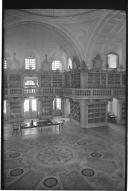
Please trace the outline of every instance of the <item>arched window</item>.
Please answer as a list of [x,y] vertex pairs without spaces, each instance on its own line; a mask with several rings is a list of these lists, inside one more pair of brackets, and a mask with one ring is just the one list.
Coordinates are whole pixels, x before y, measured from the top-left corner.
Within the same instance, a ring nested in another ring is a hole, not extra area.
[[109,53],[107,56],[108,69],[109,68],[113,68],[111,69],[118,68],[118,55],[114,53]]
[[72,69],[72,62],[71,58],[68,58],[68,69]]
[[25,82],[25,86],[30,86],[28,85],[33,86],[35,85],[35,82],[32,80],[29,80]]
[[4,59],[4,69],[7,69],[7,61],[8,60]]
[[25,69],[30,70],[35,70],[36,68],[36,62],[35,58],[25,58]]
[[56,60],[52,62],[52,70],[62,70],[62,65],[61,61],[57,60]]

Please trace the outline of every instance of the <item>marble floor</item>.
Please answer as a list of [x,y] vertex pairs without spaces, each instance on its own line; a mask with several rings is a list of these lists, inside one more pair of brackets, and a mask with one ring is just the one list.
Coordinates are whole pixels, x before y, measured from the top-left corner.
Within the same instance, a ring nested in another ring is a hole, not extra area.
[[4,165],[3,177],[5,190],[104,190],[125,191],[125,127],[112,124],[108,124],[108,127],[102,127],[83,129],[78,126],[74,125],[69,121],[67,120],[64,128],[60,131],[56,128],[44,128],[41,133],[37,128],[23,130],[22,137],[19,133],[12,136],[10,124],[4,124],[4,141],[3,145],[4,151],[3,157]]

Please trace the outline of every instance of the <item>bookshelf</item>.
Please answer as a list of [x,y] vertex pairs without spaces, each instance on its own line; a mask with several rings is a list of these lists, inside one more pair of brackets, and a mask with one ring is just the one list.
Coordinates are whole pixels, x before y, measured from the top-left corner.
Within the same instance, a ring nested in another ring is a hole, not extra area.
[[62,87],[63,82],[62,73],[61,73],[57,71],[49,71],[47,72],[48,71],[44,72],[41,74],[41,79],[40,77],[41,81],[40,85],[41,83],[41,87]]
[[41,117],[52,115],[53,107],[52,98],[47,96],[43,96],[41,100]]
[[9,87],[12,88],[21,88],[22,86],[22,79],[20,74],[9,74]]
[[8,82],[7,78],[8,78],[7,74],[4,73],[4,88],[8,88]]
[[75,120],[79,122],[80,122],[80,103],[72,100],[70,103],[70,107],[72,107],[70,109],[71,113],[71,117]]
[[126,84],[126,74],[124,73],[122,73],[122,86],[125,86]]
[[41,87],[51,87],[51,73],[47,72],[46,72],[42,74],[41,75]]
[[80,70],[75,70],[71,72],[71,88],[80,88],[81,86],[80,74]]
[[120,85],[120,80],[121,74],[119,73],[114,72],[112,73],[108,73],[108,87],[114,87],[112,88],[119,87],[120,87],[121,83]]
[[62,87],[63,83],[62,78],[62,73],[61,73],[57,71],[56,72],[52,72],[52,87]]
[[88,75],[88,87],[92,88],[96,87],[100,87],[100,73],[98,72],[99,73],[93,72],[89,72]]
[[71,86],[71,73],[69,72],[65,72],[64,74],[65,76],[64,81],[65,79],[64,83],[65,81],[65,88],[70,88]]
[[124,121],[126,118],[126,104],[124,103],[122,103],[122,112],[121,110],[122,114],[122,120]]
[[96,103],[88,105],[88,124],[93,123],[101,123],[106,122],[106,104],[104,103]]
[[22,117],[22,105],[21,100],[18,99],[20,98],[12,98],[10,101],[10,120],[13,121],[13,120],[16,121],[20,120]]

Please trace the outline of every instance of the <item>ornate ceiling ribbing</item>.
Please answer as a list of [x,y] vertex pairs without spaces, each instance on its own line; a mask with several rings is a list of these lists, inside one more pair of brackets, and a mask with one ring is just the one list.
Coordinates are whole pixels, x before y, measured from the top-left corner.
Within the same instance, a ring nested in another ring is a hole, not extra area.
[[95,44],[93,43],[100,44],[106,43],[107,39],[113,39],[113,41],[119,39],[124,39],[124,32],[121,31],[125,31],[125,13],[120,11],[106,10],[100,9],[102,10],[89,9],[91,10],[85,9],[76,9],[78,10],[70,9],[67,10],[63,9],[47,9],[31,10],[25,9],[27,10],[6,10],[5,13],[4,21],[5,23],[5,27],[9,28],[16,24],[30,21],[33,22],[40,23],[44,23],[53,26],[63,33],[72,40],[74,44],[80,52],[82,59],[86,59],[90,49],[90,47]]

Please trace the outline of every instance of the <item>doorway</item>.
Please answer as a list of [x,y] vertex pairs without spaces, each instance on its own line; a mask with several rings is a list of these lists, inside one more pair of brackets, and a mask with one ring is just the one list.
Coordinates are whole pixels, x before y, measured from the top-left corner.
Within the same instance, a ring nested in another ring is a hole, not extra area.
[[33,97],[28,97],[30,98],[26,98],[24,101],[24,118],[27,119],[37,118],[38,116],[37,103],[37,99]]

